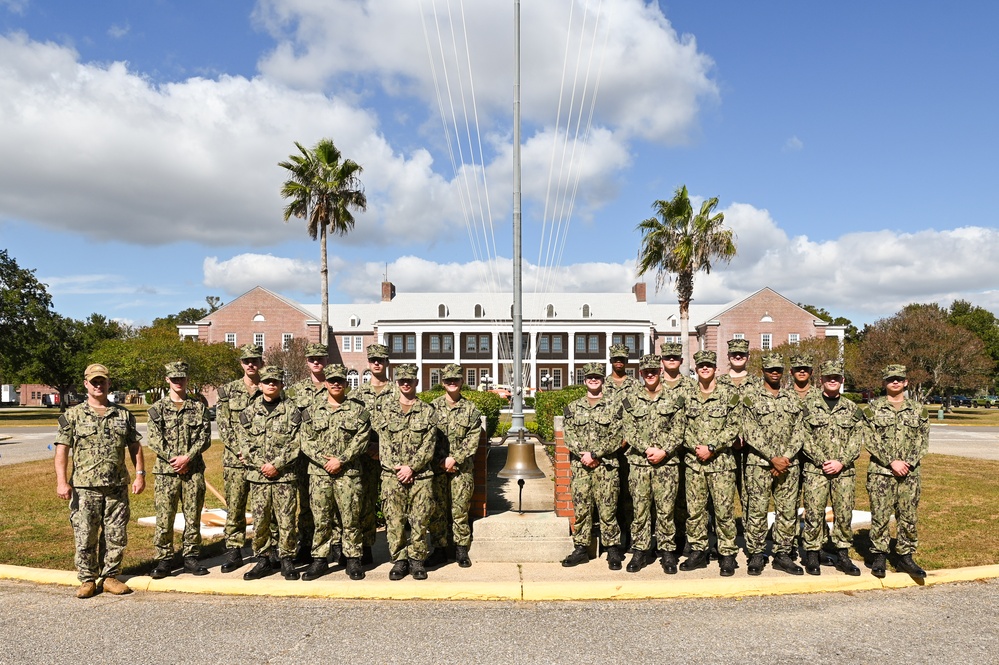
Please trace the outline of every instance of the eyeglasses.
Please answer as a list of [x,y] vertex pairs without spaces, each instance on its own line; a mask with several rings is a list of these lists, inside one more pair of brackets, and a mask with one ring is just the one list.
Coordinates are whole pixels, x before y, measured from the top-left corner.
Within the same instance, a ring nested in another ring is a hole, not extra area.
[[811,373],[812,369],[809,367],[792,367],[792,372],[798,373],[802,372]]
[[839,376],[823,376],[822,379],[823,382],[834,382],[841,383],[843,379]]
[[379,364],[384,365],[388,363],[388,359],[382,358],[369,358],[368,361],[371,364]]
[[668,356],[663,356],[662,360],[667,361],[681,361],[681,356],[670,355]]
[[658,376],[660,374],[660,370],[656,369],[645,369],[641,371],[641,375],[644,377]]
[[461,383],[461,379],[444,379],[442,384],[449,385],[457,385]]
[[886,379],[885,378],[886,383],[901,383],[905,381],[905,377],[900,377],[894,376],[896,377],[890,377]]
[[397,379],[397,382],[401,384],[411,384],[416,382],[416,379],[406,378],[399,378],[401,379]]
[[308,357],[306,362],[315,364],[320,363],[326,363],[328,358],[322,357]]
[[707,363],[697,364],[696,367],[699,370],[709,368],[714,369],[716,366],[712,364]]
[[245,365],[261,365],[261,358],[248,358],[246,359],[241,359],[241,363]]
[[738,352],[734,352],[729,354],[728,354],[730,358],[736,358],[740,359],[748,357],[746,353]]
[[326,383],[333,384],[343,384],[347,381],[342,377],[330,377],[326,379]]
[[269,386],[274,386],[278,385],[282,382],[276,379],[267,379],[261,382],[262,383]]
[[766,373],[776,373],[781,374],[785,371],[784,370],[783,368],[765,368],[763,371]]

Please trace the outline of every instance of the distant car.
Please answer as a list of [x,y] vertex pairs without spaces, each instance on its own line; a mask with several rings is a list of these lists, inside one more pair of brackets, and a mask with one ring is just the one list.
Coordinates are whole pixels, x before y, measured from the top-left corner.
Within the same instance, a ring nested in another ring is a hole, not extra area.
[[995,406],[999,407],[999,397],[992,395],[987,395],[987,396],[975,398],[972,401],[972,406],[977,407],[991,408]]
[[962,395],[954,395],[950,397],[951,407],[973,407],[972,401],[969,397]]
[[942,396],[938,395],[933,395],[928,398],[927,403],[932,404],[942,404],[943,400]]

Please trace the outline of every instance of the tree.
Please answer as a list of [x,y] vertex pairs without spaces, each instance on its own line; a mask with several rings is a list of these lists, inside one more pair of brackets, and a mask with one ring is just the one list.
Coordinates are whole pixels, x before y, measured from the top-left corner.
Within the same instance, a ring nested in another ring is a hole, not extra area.
[[656,292],[667,280],[674,281],[679,304],[684,365],[689,357],[689,309],[693,293],[694,275],[702,270],[708,275],[715,259],[728,263],[736,254],[733,231],[723,225],[724,217],[722,213],[712,214],[719,201],[717,197],[704,201],[699,212],[695,214],[685,185],[677,189],[671,201],[657,200],[651,205],[656,215],[640,223],[637,228],[643,232],[638,259],[638,275],[643,275],[652,270],[656,270]]
[[832,325],[841,326],[845,326],[845,337],[844,341],[853,341],[857,340],[860,334],[856,326],[854,326],[850,320],[844,317],[833,317],[828,311],[823,308],[807,304],[797,303],[798,306],[804,309],[820,319]]
[[296,337],[289,342],[286,349],[279,345],[275,345],[266,351],[267,364],[282,367],[285,371],[285,384],[289,386],[294,383],[310,376],[310,371],[306,364],[306,351],[307,339],[303,337]]
[[917,399],[922,399],[934,392],[942,393],[948,389],[961,388],[974,389],[986,385],[993,366],[981,340],[971,332],[948,321],[948,312],[936,304],[910,304],[892,317],[879,320],[867,328],[859,348],[859,356],[852,369],[848,366],[847,371],[859,386],[872,389],[880,388],[882,381],[881,371],[887,364],[898,363],[906,365],[909,389]]
[[36,340],[39,321],[50,315],[51,299],[44,284],[38,281],[33,270],[21,268],[6,250],[0,250],[0,371],[6,378],[15,375],[30,362],[30,351]]
[[153,319],[152,327],[164,327],[174,329],[179,325],[186,324],[192,324],[204,318],[210,313],[208,309],[191,307],[183,310],[176,314],[172,314],[165,317],[158,317]]
[[328,344],[328,309],[329,303],[328,284],[327,231],[343,236],[353,229],[355,221],[351,210],[365,211],[367,202],[359,176],[363,169],[357,162],[344,158],[331,139],[323,138],[310,150],[296,142],[300,155],[289,155],[289,160],[277,164],[289,172],[290,177],[281,187],[282,198],[291,199],[284,209],[285,223],[293,216],[307,220],[307,232],[313,240],[319,238],[321,249],[321,287],[322,291],[321,320],[321,343]]

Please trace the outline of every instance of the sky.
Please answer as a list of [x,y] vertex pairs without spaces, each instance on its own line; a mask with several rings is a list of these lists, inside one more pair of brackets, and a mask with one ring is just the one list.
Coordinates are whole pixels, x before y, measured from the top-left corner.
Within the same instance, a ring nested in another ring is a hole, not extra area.
[[[400,292],[503,291],[512,289],[514,4],[508,0],[212,0],[196,3],[150,0],[58,1],[0,0],[0,246],[47,285],[58,313],[81,319],[95,312],[139,326],[218,296],[226,303],[258,284],[304,303],[320,302],[319,249],[300,219],[283,220],[281,161],[326,137],[359,165],[368,204],[349,235],[329,238],[331,303],[376,302],[386,276]],[[861,325],[891,315],[908,304],[968,300],[999,315],[998,134],[994,128],[999,76],[996,3],[843,3],[602,0],[546,0],[521,6],[522,226],[524,291],[628,292],[636,281],[649,281],[652,302],[676,302],[669,283],[656,292],[654,275],[636,276],[640,222],[684,184],[696,204],[713,197],[735,235],[739,255],[695,279],[695,303],[724,303],[768,286],[795,301],[815,305]]]

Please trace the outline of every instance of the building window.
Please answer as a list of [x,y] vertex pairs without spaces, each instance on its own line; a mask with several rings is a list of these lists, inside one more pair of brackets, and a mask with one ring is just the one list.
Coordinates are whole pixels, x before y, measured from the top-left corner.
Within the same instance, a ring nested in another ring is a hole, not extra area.
[[637,353],[641,351],[637,339],[636,335],[625,335],[625,343],[629,348],[630,353]]
[[441,369],[432,369],[430,372],[430,385],[433,386],[441,384]]
[[599,348],[599,339],[598,335],[588,335],[588,353],[598,353],[600,349]]
[[474,308],[474,318],[482,318],[484,315],[484,308],[480,304],[476,304]]
[[662,337],[664,343],[681,343],[681,335],[666,335]]
[[353,349],[356,352],[363,352],[363,336],[354,336]]
[[345,352],[351,352],[352,349],[351,338],[352,337],[344,335],[342,339],[342,350]]
[[636,374],[634,368],[626,368],[626,375],[632,379],[636,379]]
[[767,351],[771,350],[772,346],[772,335],[769,333],[762,333],[761,336],[761,348],[763,351]]
[[613,334],[612,337],[612,344],[617,345],[617,344],[621,344],[623,343],[621,334]]
[[479,373],[479,381],[482,383],[488,383],[487,378],[488,380],[489,372],[488,368],[480,368]]
[[265,337],[264,333],[254,333],[254,344],[262,348],[264,347]]
[[356,327],[359,325],[359,319],[356,315],[352,315],[349,320],[349,324],[351,328]]
[[591,314],[590,306],[588,304],[584,304],[582,308],[582,317],[585,318],[590,318]]
[[562,353],[562,335],[553,335],[551,339],[552,353]]
[[797,333],[789,333],[788,338],[788,342],[791,344],[798,344],[800,340],[800,335]]
[[403,335],[394,335],[391,337],[392,341],[392,353],[403,353]]
[[453,341],[453,335],[449,334],[442,335],[442,347],[444,352],[448,353],[452,353],[454,348]]
[[466,337],[466,353],[475,353],[477,349],[477,335],[471,334]]
[[575,373],[575,384],[580,385],[584,384],[584,380],[585,378],[584,373],[582,368],[578,368]]
[[237,340],[236,333],[225,333],[225,342],[236,348]]
[[446,318],[448,315],[448,309],[445,304],[438,304],[438,318]]
[[586,335],[576,335],[576,353],[585,353],[586,349]]
[[549,318],[553,318],[556,316],[555,312],[554,307],[552,304],[548,304],[546,308],[546,317]]
[[490,353],[490,335],[479,335],[479,352],[484,353]]
[[359,376],[357,370],[349,370],[347,377],[348,384],[351,389],[359,388]]
[[745,339],[745,334],[741,333],[734,333],[733,335],[733,339]]
[[429,335],[429,348],[431,353],[440,353],[441,349],[441,339],[439,335]]
[[405,340],[406,338],[406,353],[412,353],[416,351],[416,338],[415,334],[407,334]]
[[541,335],[539,338],[539,344],[538,349],[539,353],[549,353],[549,337],[546,335]]
[[474,388],[476,387],[476,369],[468,369],[466,372],[466,383],[470,386]]
[[252,321],[257,322],[264,322],[267,320],[266,319],[262,313],[258,311],[254,317],[253,317]]
[[551,373],[551,386],[553,390],[557,390],[562,388],[562,372],[561,368],[552,368]]
[[293,338],[293,333],[282,333],[282,350],[287,351],[291,342]]

